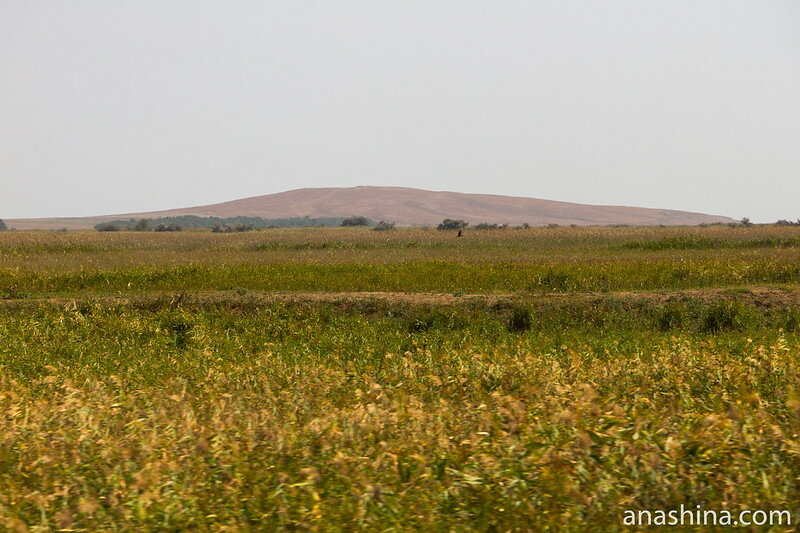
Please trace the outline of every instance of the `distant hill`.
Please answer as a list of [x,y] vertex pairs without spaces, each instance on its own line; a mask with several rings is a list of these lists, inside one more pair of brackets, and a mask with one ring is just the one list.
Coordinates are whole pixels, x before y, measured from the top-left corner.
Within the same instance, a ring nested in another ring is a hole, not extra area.
[[271,219],[285,219],[298,217],[329,218],[362,215],[374,220],[384,220],[403,225],[436,225],[445,218],[463,219],[473,224],[482,222],[517,225],[525,223],[535,226],[551,224],[570,225],[695,225],[703,223],[726,223],[734,221],[728,217],[673,210],[633,207],[590,205],[522,197],[420,190],[415,188],[362,186],[349,188],[307,188],[202,206],[144,213],[134,213],[78,218],[26,219],[7,220],[8,226],[18,229],[54,229],[65,227],[72,229],[91,228],[97,223],[129,218],[156,218],[185,215],[210,216],[224,218],[241,216]]

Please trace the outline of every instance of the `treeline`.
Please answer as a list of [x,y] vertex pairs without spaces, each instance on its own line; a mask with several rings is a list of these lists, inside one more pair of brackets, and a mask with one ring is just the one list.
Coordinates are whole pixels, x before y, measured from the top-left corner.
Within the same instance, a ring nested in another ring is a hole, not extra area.
[[206,217],[191,215],[140,219],[115,220],[94,225],[98,231],[179,231],[185,228],[209,228],[213,230],[225,232],[234,231],[245,231],[253,229],[289,227],[331,227],[345,225],[374,225],[374,222],[364,217],[324,217],[318,218],[304,217],[269,219],[243,216],[225,218],[212,216]]
[[[484,222],[472,225],[465,221],[458,219],[446,219],[436,227],[439,230],[462,230],[468,228],[478,230],[492,230],[505,229],[509,228],[509,224],[501,224]],[[704,228],[715,226],[740,227],[767,226],[771,225],[778,227],[796,227],[800,226],[800,218],[795,222],[783,219],[773,223],[757,224],[752,223],[749,218],[743,218],[741,221],[726,223],[719,222],[715,223],[702,223],[697,226]],[[534,227],[527,223],[517,226],[513,226],[513,229],[526,229]],[[614,224],[606,226],[611,227],[632,227],[628,224]],[[558,228],[562,225],[551,223],[542,227],[551,228]],[[579,227],[571,223],[569,227]],[[667,227],[661,224],[660,227]]]
[[[502,224],[482,222],[472,226],[466,221],[459,219],[448,219],[443,220],[437,227],[438,230],[461,230],[470,227],[477,230],[491,230],[506,229],[510,226],[507,224]],[[527,229],[532,226],[526,223],[520,226],[514,226],[514,229]],[[549,224],[548,227],[560,227],[556,224]]]
[[171,232],[180,231],[184,228],[181,225],[173,223],[158,223],[152,226],[152,221],[148,219],[131,219],[128,221],[114,221],[96,224],[94,227],[97,231],[113,232],[118,231],[144,231]]

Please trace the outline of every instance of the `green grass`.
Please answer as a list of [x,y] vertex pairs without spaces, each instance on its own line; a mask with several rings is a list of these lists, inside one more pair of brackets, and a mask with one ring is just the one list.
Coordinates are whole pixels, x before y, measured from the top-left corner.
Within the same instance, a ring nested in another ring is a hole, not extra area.
[[750,240],[732,240],[717,238],[717,239],[702,237],[667,237],[659,240],[633,241],[623,243],[620,247],[625,249],[662,250],[720,249],[741,248],[780,248],[800,246],[800,238],[769,238]]
[[167,267],[129,267],[110,270],[81,270],[73,272],[7,270],[0,273],[0,289],[14,287],[15,293],[30,296],[66,295],[76,296],[163,291],[211,291],[241,289],[260,291],[343,292],[366,291],[464,293],[643,291],[754,285],[794,284],[800,282],[800,263],[783,263],[770,260],[681,262],[662,261],[641,261],[565,264],[469,263],[442,261],[424,261],[405,263],[322,264],[304,263],[271,264],[195,265]]

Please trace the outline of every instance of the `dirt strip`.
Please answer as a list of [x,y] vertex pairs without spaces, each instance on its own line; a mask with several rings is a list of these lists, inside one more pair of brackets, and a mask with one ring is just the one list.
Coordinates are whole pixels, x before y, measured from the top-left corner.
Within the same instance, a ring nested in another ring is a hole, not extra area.
[[341,302],[364,302],[375,301],[389,303],[428,305],[492,304],[497,302],[590,301],[624,300],[662,302],[681,300],[717,301],[721,300],[740,301],[761,306],[775,306],[800,305],[800,288],[762,287],[746,288],[702,289],[678,291],[585,293],[514,293],[492,294],[456,294],[401,292],[267,292],[231,291],[168,293],[143,293],[121,296],[89,295],[81,297],[64,297],[0,299],[0,307],[34,307],[43,305],[67,306],[89,301],[93,302],[126,305],[145,305],[151,303],[160,303],[169,305],[218,304],[246,303],[250,305],[267,304],[277,302],[306,302],[310,303]]

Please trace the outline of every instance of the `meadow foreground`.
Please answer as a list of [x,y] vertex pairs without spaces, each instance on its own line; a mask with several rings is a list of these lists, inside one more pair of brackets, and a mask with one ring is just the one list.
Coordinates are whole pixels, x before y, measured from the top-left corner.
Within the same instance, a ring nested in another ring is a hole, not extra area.
[[0,232],[0,434],[0,527],[13,531],[346,530],[623,530],[623,511],[701,506],[707,509],[787,509],[800,518],[800,260],[800,228],[714,226],[705,228],[550,228],[469,231],[459,240],[450,232],[417,229],[377,232],[361,229],[268,230],[241,234],[182,233]]

